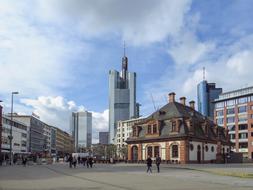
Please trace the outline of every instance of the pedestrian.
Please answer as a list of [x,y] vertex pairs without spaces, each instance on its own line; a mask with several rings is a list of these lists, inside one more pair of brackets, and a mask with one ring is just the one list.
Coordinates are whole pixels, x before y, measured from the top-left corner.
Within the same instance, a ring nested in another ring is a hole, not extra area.
[[77,160],[76,156],[73,157],[73,162],[74,168],[76,168]]
[[27,158],[24,156],[22,156],[22,163],[24,167],[26,166]]
[[73,158],[71,154],[70,155],[68,160],[69,162],[69,167],[72,168],[73,160]]
[[93,158],[91,156],[89,159],[89,164],[92,169],[93,163]]
[[148,172],[152,173],[152,168],[151,170],[152,166],[152,160],[150,156],[149,155],[146,161],[147,165],[147,174]]
[[81,158],[82,157],[78,156],[78,164],[82,163],[81,162]]
[[157,171],[159,174],[160,170],[161,158],[160,159],[159,155],[156,156],[156,161]]
[[89,157],[87,157],[86,161],[86,165],[88,169],[89,167]]

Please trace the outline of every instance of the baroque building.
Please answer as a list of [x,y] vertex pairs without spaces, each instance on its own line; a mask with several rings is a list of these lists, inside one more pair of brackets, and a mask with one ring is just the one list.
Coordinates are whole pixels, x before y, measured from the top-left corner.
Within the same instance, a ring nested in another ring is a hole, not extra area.
[[133,125],[132,133],[131,137],[127,139],[128,149],[128,161],[141,161],[146,160],[148,156],[151,156],[154,160],[156,155],[159,155],[163,161],[174,163],[198,163],[221,162],[225,161],[225,155],[230,152],[230,143],[227,129],[217,126],[214,122],[195,110],[195,102],[191,101],[189,106],[186,105],[186,97],[180,97],[180,103],[175,101],[175,93],[169,93],[169,103],[164,106],[160,109],[153,113],[143,121]]

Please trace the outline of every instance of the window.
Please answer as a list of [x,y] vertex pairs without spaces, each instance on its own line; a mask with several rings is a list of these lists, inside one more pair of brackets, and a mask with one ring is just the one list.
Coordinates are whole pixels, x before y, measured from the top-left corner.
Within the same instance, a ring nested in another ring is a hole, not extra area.
[[172,158],[178,158],[178,145],[172,145]]
[[176,132],[176,122],[174,120],[172,123],[172,132]]
[[234,123],[235,121],[235,117],[228,117],[227,119],[227,123]]
[[227,103],[227,106],[231,106],[235,105],[235,100],[229,100],[225,103]]
[[235,131],[235,125],[228,125],[227,127],[229,131]]
[[137,136],[137,128],[135,127],[133,127],[133,135],[134,137]]
[[230,134],[230,139],[235,139],[235,134]]
[[246,124],[240,124],[238,128],[240,129],[238,130],[247,130],[248,129],[248,125]]
[[211,149],[212,152],[214,152],[214,146],[212,146]]
[[253,132],[251,132],[251,136],[253,137]]
[[248,148],[248,143],[239,143],[239,148]]
[[227,109],[227,114],[234,114],[235,113],[234,108],[231,108]]
[[193,151],[194,149],[194,145],[192,144],[190,144],[190,150]]
[[239,133],[239,139],[247,139],[248,137],[248,133]]
[[152,151],[153,153],[151,145],[150,147],[147,147],[147,152],[148,156],[153,157]]
[[239,117],[238,120],[238,122],[246,122],[247,121],[247,117]]
[[27,134],[23,133],[22,132],[22,137],[25,138],[27,137]]
[[157,125],[155,123],[153,126],[153,133],[157,133]]
[[251,113],[250,118],[253,119],[253,114],[252,115]]
[[207,145],[205,146],[205,150],[207,153],[209,149]]
[[[251,104],[250,109],[253,110],[253,105],[252,106]],[[253,102],[253,99],[252,100]]]
[[247,102],[247,97],[243,97],[238,99],[238,104],[248,103]]
[[156,155],[160,156],[159,150],[159,146],[155,146],[154,149],[154,153],[155,155],[153,156],[158,156]]
[[216,121],[216,122],[218,125],[222,125],[224,123],[224,119],[222,118],[218,118]]
[[147,133],[150,134],[151,134],[151,125],[148,125],[148,129]]
[[238,113],[242,113],[247,111],[247,106],[240,106],[242,107],[238,107]]
[[216,111],[216,116],[223,116],[224,115],[224,111],[222,110],[218,110],[220,111]]
[[218,102],[220,103],[216,103],[215,106],[217,108],[223,108],[224,106],[224,102]]

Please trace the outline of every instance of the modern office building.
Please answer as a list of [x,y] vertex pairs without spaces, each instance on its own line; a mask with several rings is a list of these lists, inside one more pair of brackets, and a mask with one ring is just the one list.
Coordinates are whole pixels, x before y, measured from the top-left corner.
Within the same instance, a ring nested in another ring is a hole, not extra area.
[[218,99],[215,100],[215,113],[214,113],[216,124],[220,125],[229,130],[230,139],[234,146],[234,151],[243,153],[243,157],[253,159],[253,87],[248,87],[246,88],[240,89],[220,94]]
[[109,132],[99,132],[99,144],[107,145],[108,144],[109,136]]
[[[12,153],[13,155],[27,153],[27,143],[28,145],[27,136],[27,126],[23,123],[16,120],[13,120],[12,133],[13,138],[12,143]],[[3,157],[4,161],[7,158],[9,158],[10,148],[10,141],[9,137],[11,132],[11,118],[7,116],[4,115],[2,118],[2,124],[1,147],[1,153]]]
[[23,115],[13,114],[13,118],[16,120],[21,122],[27,125],[28,142],[28,151],[34,154],[40,154],[44,153],[45,149],[44,147],[45,143],[44,130],[45,123],[40,120],[38,116],[32,115]]
[[56,156],[56,128],[51,126],[51,154],[52,156]]
[[132,126],[136,124],[137,123],[144,121],[144,118],[137,118],[133,119],[121,121],[118,121],[117,127],[117,131],[115,140],[115,144],[117,147],[117,154],[119,158],[124,159],[125,159],[124,156],[121,151],[122,149],[122,148],[126,147],[127,149],[127,145],[126,140],[131,136],[132,132]]
[[230,144],[228,135],[226,129],[215,124],[214,122],[195,110],[194,101],[190,101],[190,106],[186,105],[186,101],[185,97],[181,97],[179,102],[175,102],[175,93],[169,93],[169,103],[153,113],[143,121],[137,123],[132,126],[133,130],[132,135],[126,141],[128,145],[128,161],[145,161],[149,155],[153,160],[158,154],[163,161],[174,163],[208,163],[212,162],[221,163],[225,163],[225,155],[230,152]]
[[43,127],[44,143],[43,147],[44,151],[44,152],[46,155],[50,155],[51,153],[51,126],[50,126],[45,123],[44,123]]
[[216,84],[214,83],[209,83],[205,80],[204,80],[198,84],[197,89],[197,95],[198,107],[198,111],[205,116],[206,116],[213,120],[214,118],[214,114],[213,116],[214,110],[214,105],[213,101],[218,98],[219,94],[223,93],[222,92],[222,88],[216,88]]
[[83,111],[85,112],[80,112],[72,113],[70,125],[71,132],[74,139],[75,149],[79,153],[82,149],[90,147],[92,143],[92,113],[87,111]]
[[114,138],[116,134],[117,126],[117,122],[120,120],[127,120],[132,118],[136,118],[138,117],[137,112],[136,95],[136,73],[134,72],[128,72],[128,59],[125,55],[122,59],[122,68],[121,72],[119,72],[115,70],[110,70],[109,73],[109,143],[113,144],[114,142]]

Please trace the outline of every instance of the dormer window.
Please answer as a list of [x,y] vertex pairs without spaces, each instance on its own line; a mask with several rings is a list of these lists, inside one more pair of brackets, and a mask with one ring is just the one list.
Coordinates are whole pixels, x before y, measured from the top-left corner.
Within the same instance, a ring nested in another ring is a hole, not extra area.
[[148,129],[147,133],[150,134],[152,133],[151,125],[148,125]]
[[176,132],[176,121],[172,121],[172,132]]
[[155,123],[153,126],[153,133],[157,133],[157,125]]

